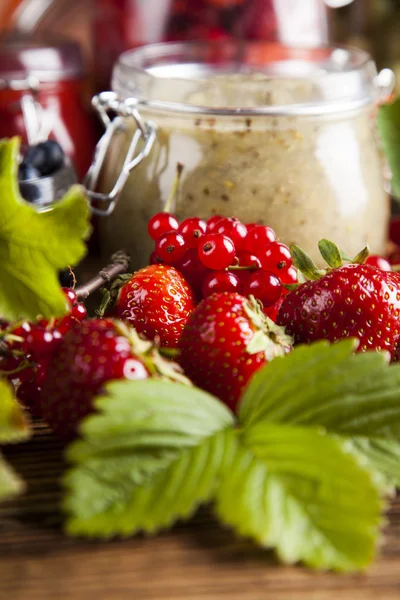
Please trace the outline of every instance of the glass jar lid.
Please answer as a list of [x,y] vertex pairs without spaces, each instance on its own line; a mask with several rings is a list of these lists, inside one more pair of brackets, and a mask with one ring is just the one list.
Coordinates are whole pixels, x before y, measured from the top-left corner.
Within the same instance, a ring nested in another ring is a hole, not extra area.
[[[316,115],[353,110],[376,102],[383,92],[375,64],[369,54],[361,50],[336,46],[305,48],[293,48],[274,43],[260,42],[225,41],[221,42],[193,42],[154,44],[123,53],[116,64],[113,74],[113,89],[121,100],[135,99],[139,105],[157,111],[166,111],[221,115]],[[394,84],[391,76],[387,78],[388,89]]]

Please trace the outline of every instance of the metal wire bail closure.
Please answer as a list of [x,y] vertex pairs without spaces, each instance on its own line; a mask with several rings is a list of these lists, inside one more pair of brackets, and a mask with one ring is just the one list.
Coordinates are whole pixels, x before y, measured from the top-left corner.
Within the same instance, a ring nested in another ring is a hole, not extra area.
[[[83,185],[85,186],[91,209],[95,215],[104,216],[110,215],[115,208],[121,193],[132,170],[144,159],[149,155],[156,137],[156,125],[150,121],[144,121],[137,108],[137,101],[132,98],[121,101],[114,92],[103,92],[93,98],[92,105],[97,111],[106,129],[96,147],[93,161],[84,179]],[[137,127],[133,135],[120,173],[111,191],[107,193],[101,193],[95,191],[107,152],[115,133],[124,128],[124,120],[127,116],[133,118]],[[141,150],[137,152],[138,143],[142,140],[143,142]],[[113,119],[109,116],[109,112],[116,115]],[[102,203],[104,207],[98,207],[96,203]]]

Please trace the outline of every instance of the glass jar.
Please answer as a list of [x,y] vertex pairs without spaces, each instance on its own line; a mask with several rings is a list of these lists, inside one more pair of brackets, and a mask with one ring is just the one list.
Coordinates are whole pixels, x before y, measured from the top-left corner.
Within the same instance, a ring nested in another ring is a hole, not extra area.
[[324,0],[95,0],[95,23],[94,34],[96,49],[96,63],[99,89],[105,89],[109,84],[109,77],[114,62],[123,51],[146,44],[172,41],[211,40],[220,41],[231,39],[279,41],[288,45],[319,45],[328,41],[328,14]]
[[[366,52],[335,47],[292,49],[274,43],[211,43],[162,44],[145,47],[123,54],[114,69],[113,92],[101,95],[97,102],[104,121],[108,122],[107,111],[119,113],[102,139],[88,184],[91,190],[100,182],[98,194],[91,194],[97,212],[109,214],[99,224],[101,246],[106,255],[122,247],[131,250],[134,268],[145,264],[154,245],[147,235],[147,221],[155,213],[164,209],[175,178],[177,162],[184,165],[181,181],[171,209],[181,219],[194,215],[206,218],[216,214],[235,216],[246,222],[264,223],[274,228],[282,242],[301,245],[318,262],[317,242],[324,237],[333,240],[349,255],[355,255],[367,242],[375,254],[385,252],[389,209],[388,197],[384,189],[382,157],[375,127],[375,106],[385,93],[373,62]],[[386,87],[393,84],[390,72]]]
[[38,42],[26,39],[10,39],[0,45],[0,138],[20,135],[24,142],[35,143],[49,137],[58,141],[75,164],[78,175],[82,177],[89,167],[95,144],[95,134],[86,93],[82,60],[78,45],[70,41]]

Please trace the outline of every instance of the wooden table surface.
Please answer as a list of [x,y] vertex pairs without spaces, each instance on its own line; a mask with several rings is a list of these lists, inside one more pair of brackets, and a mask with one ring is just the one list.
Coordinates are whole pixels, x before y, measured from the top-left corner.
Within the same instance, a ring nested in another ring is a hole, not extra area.
[[205,510],[189,523],[178,525],[171,531],[153,538],[142,538],[104,543],[96,543],[70,539],[63,535],[61,528],[62,520],[57,507],[60,497],[57,481],[63,467],[61,446],[43,426],[39,426],[31,442],[5,448],[5,455],[27,482],[27,492],[17,500],[0,508],[0,599],[21,600],[149,600],[202,600],[206,599],[281,600],[400,600],[400,498],[393,504],[380,557],[366,574],[349,576],[313,573],[302,567],[280,567],[271,553],[259,550],[246,541],[237,540],[229,531],[219,528],[211,514]]

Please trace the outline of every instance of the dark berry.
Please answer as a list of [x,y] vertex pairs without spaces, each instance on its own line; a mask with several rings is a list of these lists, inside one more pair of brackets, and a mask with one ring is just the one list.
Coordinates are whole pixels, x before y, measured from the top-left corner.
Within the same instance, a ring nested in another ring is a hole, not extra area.
[[155,251],[158,256],[168,265],[174,265],[182,259],[187,249],[183,236],[179,232],[171,231],[163,234],[157,241]]
[[252,295],[263,303],[264,306],[270,306],[279,300],[282,292],[282,285],[280,279],[272,273],[264,270],[260,270],[250,275],[243,285],[243,295],[248,296]]
[[197,248],[199,244],[201,237],[206,233],[207,225],[205,221],[196,217],[185,219],[180,225],[179,228],[179,232],[181,233],[185,240],[187,248]]
[[21,164],[29,164],[39,171],[41,176],[48,176],[54,173],[64,165],[65,159],[65,154],[59,143],[53,140],[47,140],[36,145],[29,147]]
[[392,271],[392,267],[389,261],[383,257],[381,256],[375,255],[371,255],[366,259],[365,263],[375,267],[383,271]]
[[18,177],[19,181],[27,181],[35,179],[40,178],[40,172],[34,167],[31,164],[27,163],[28,164],[23,163],[19,166]]
[[204,298],[214,293],[233,292],[240,292],[241,283],[238,277],[234,273],[227,271],[213,271],[204,279],[202,286],[202,294]]
[[179,223],[175,216],[167,212],[160,212],[155,215],[149,220],[148,225],[148,233],[151,238],[155,241],[163,234],[178,229]]
[[244,248],[245,243],[247,235],[247,227],[236,218],[223,218],[216,224],[214,232],[216,233],[225,235],[230,238],[233,242],[237,251],[238,251]]
[[267,226],[259,225],[254,225],[248,233],[247,237],[245,241],[244,249],[247,251],[258,255],[258,254],[266,245],[276,241],[276,235],[273,229]]
[[235,255],[235,247],[231,239],[224,235],[213,233],[204,236],[198,248],[199,256],[202,263],[208,268],[214,270],[221,270],[231,265]]
[[289,248],[285,245],[279,242],[274,242],[269,244],[261,251],[256,253],[260,259],[263,269],[270,271],[276,274],[280,274],[281,271],[287,271],[292,265],[292,260]]

